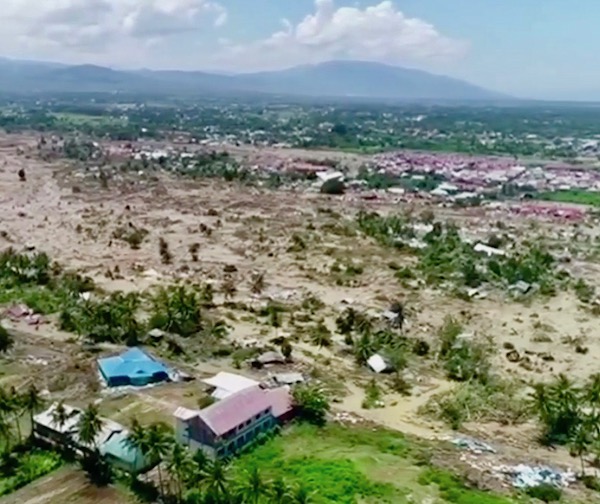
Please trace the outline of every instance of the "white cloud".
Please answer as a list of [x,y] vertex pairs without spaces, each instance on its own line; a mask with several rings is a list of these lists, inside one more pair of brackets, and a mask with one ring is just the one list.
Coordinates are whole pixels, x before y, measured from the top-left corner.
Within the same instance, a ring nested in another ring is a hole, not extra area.
[[245,69],[264,68],[279,68],[298,64],[315,63],[333,59],[352,58],[399,64],[419,62],[424,63],[453,60],[464,55],[468,47],[466,42],[442,35],[434,26],[420,19],[407,17],[390,0],[362,9],[355,7],[336,7],[333,0],[315,0],[315,12],[307,16],[295,26],[286,19],[282,20],[283,28],[267,38],[245,45],[231,45],[224,51],[218,54],[213,63],[219,62],[223,65]]
[[[167,66],[173,68],[217,68],[234,71],[281,68],[301,64],[348,58],[418,66],[430,66],[437,62],[452,62],[464,54],[468,47],[466,43],[440,33],[436,27],[423,20],[406,16],[389,0],[374,0],[371,7],[338,7],[333,0],[314,0],[314,11],[297,22],[281,19],[281,29],[263,38],[243,45],[235,40],[236,33],[212,29],[226,24],[228,13],[220,0],[2,0],[2,22],[0,26],[0,56],[42,58],[70,62],[84,62],[132,67],[147,66]],[[205,49],[190,53],[190,47]]]
[[[164,38],[206,28],[206,21],[219,27],[227,21],[227,11],[219,2],[210,0],[3,0],[3,12],[0,27],[0,52],[15,53],[24,48],[31,53],[51,53],[59,60],[69,55],[97,53],[108,57],[128,50],[139,51],[151,43]],[[65,49],[68,54],[60,54],[56,49]]]

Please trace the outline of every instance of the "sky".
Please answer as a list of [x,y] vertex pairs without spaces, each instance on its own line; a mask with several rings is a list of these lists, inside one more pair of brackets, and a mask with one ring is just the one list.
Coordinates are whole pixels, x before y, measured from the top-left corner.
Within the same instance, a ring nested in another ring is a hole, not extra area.
[[600,17],[600,0],[588,0],[570,0],[2,0],[0,31],[0,55],[7,57],[105,65],[120,68],[146,68],[242,72],[276,69],[337,59],[367,60],[421,69],[463,79],[487,88],[521,97],[545,99],[600,99],[600,65],[596,64],[600,43],[597,21]]

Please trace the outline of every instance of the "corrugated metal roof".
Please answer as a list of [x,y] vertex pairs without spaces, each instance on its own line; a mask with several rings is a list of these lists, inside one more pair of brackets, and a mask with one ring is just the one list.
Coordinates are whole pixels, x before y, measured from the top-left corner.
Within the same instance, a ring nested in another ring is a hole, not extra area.
[[178,407],[174,413],[174,417],[181,420],[186,421],[198,416],[198,411],[196,410],[191,410],[187,408],[183,407]]
[[271,408],[271,403],[268,396],[263,389],[257,386],[240,391],[198,412],[200,417],[216,435],[221,436],[241,425],[260,413]]
[[128,350],[121,355],[98,359],[98,365],[106,378],[150,376],[160,373],[168,373],[168,368],[163,364],[154,359],[144,351],[136,347]]
[[267,394],[268,400],[272,407],[272,413],[274,417],[278,418],[290,412],[293,407],[293,403],[291,395],[287,387],[278,387],[280,388],[271,389],[264,391]]
[[237,374],[225,372],[220,372],[211,378],[209,378],[202,381],[206,384],[215,387],[216,389],[212,395],[216,398],[223,399],[231,395],[246,389],[260,385],[257,381],[251,379]]

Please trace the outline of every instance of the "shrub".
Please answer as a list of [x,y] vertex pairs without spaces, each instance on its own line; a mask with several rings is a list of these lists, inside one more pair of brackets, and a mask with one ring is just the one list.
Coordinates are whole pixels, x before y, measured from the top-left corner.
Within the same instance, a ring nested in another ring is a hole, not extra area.
[[35,450],[20,455],[16,458],[15,463],[10,476],[0,479],[0,496],[7,495],[27,485],[31,482],[51,472],[59,467],[63,463],[60,457],[57,453],[39,450]]
[[546,503],[555,502],[559,501],[562,496],[562,491],[560,488],[550,484],[540,484],[540,485],[528,488],[525,493],[531,497],[537,499]]

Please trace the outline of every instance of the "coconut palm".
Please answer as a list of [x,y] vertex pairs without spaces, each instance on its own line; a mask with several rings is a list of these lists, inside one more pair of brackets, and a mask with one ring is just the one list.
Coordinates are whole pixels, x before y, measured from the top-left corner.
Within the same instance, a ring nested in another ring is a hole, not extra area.
[[591,376],[589,382],[584,391],[585,399],[589,402],[595,412],[600,406],[600,372]]
[[585,477],[585,456],[588,452],[593,442],[591,432],[587,423],[583,423],[578,425],[570,441],[569,446],[571,455],[579,457],[581,466],[581,475]]
[[193,469],[193,463],[190,458],[188,450],[178,443],[175,442],[171,444],[169,453],[167,455],[167,469],[171,478],[174,483],[176,496],[179,503],[183,502],[183,493],[185,486],[186,475],[190,473]]
[[321,425],[325,423],[327,413],[330,409],[330,405],[328,401],[327,397],[323,391],[319,386],[307,384],[296,387],[293,391],[293,401],[298,413],[298,417],[309,422],[317,425]]
[[158,462],[158,470],[160,493],[164,496],[163,474],[162,476],[161,461],[168,455],[173,440],[168,426],[163,423],[156,423],[149,426],[147,433],[147,442],[149,447],[148,454],[151,460]]
[[366,364],[369,358],[373,355],[374,351],[374,347],[371,336],[369,332],[363,332],[359,339],[354,340],[354,347],[353,351],[357,364],[362,365]]
[[256,295],[260,295],[264,291],[266,287],[265,276],[265,272],[256,272],[251,276],[250,286],[251,292]]
[[83,445],[88,447],[92,446],[95,451],[97,450],[97,437],[103,427],[103,421],[100,417],[98,407],[91,402],[86,409],[82,413],[77,425],[79,434],[79,440]]
[[127,436],[124,441],[125,446],[135,452],[134,466],[137,470],[138,463],[137,454],[141,453],[143,457],[149,456],[150,448],[146,429],[141,425],[137,419],[133,419]]
[[52,422],[61,432],[69,419],[71,415],[66,409],[63,401],[60,401],[54,408],[51,415],[52,417]]
[[214,340],[222,340],[228,335],[229,329],[225,321],[221,320],[214,320],[208,319],[203,327],[201,337]]
[[191,458],[190,472],[186,476],[186,482],[188,486],[197,486],[205,480],[211,465],[211,461],[203,450],[197,450]]
[[[13,422],[17,433],[17,438],[20,443],[21,437],[19,419],[20,405],[18,400],[19,398],[15,391],[14,387],[9,390],[0,387],[0,418],[7,422]],[[12,433],[12,426],[11,431]]]
[[272,504],[289,504],[292,497],[290,488],[283,478],[279,476],[271,482],[269,489],[269,499]]
[[319,347],[319,348],[331,346],[332,342],[332,337],[331,333],[323,321],[321,319],[317,325],[311,332],[311,341],[314,345]]
[[224,466],[221,461],[217,459],[209,465],[204,483],[206,496],[208,502],[219,503],[224,503],[230,501],[229,483]]
[[242,501],[247,504],[258,504],[261,498],[268,495],[269,491],[269,485],[263,478],[257,466],[253,466],[246,474],[238,489],[238,496],[241,497]]
[[0,324],[0,353],[7,352],[12,346],[14,341],[12,337],[6,328]]
[[30,436],[33,438],[34,430],[34,422],[33,420],[34,414],[42,408],[44,404],[43,400],[39,393],[38,389],[36,388],[35,384],[31,383],[24,395],[22,397],[23,406],[28,413],[30,422],[31,432]]
[[[13,438],[13,427],[11,423],[4,417],[0,416],[0,448],[2,448],[5,453],[9,453],[11,446],[11,441]],[[2,453],[1,449],[0,453]]]
[[292,495],[291,504],[309,504],[312,502],[311,495],[307,488],[303,485],[301,483],[294,491]]

